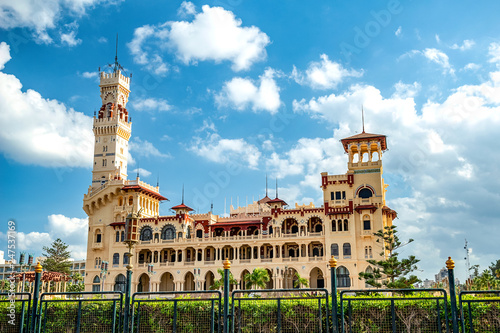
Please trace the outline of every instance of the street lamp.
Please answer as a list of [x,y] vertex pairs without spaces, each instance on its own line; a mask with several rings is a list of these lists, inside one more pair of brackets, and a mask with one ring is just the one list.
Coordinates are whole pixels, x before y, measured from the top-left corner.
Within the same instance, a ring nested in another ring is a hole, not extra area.
[[104,282],[106,278],[108,270],[108,265],[109,265],[108,261],[102,261],[101,266],[101,270],[100,274],[102,287],[101,288],[102,291],[104,291]]
[[125,238],[124,243],[128,248],[128,253],[126,253],[128,263],[126,267],[127,269],[127,273],[125,293],[124,325],[124,331],[128,333],[129,324],[130,302],[132,271],[133,267],[131,257],[133,256],[132,251],[134,245],[138,243],[139,239],[138,234],[138,222],[139,216],[142,210],[142,208],[136,214],[133,209],[131,213],[127,216],[125,224]]
[[28,257],[28,261],[25,265],[24,259],[25,260],[26,253],[21,251],[19,263],[21,267],[21,270],[23,274],[23,281],[22,292],[25,292],[25,274],[27,270],[30,270],[33,263],[33,254],[29,254]]
[[152,264],[148,264],[148,268],[149,284],[149,288],[148,286],[149,292],[152,292],[151,287],[151,280],[153,275],[156,274],[156,271],[154,271],[154,265]]

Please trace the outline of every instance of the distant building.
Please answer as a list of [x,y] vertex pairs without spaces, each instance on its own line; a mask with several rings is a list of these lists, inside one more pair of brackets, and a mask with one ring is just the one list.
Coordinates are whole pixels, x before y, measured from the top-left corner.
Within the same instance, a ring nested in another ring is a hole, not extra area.
[[[130,90],[130,78],[123,75],[118,65],[112,73],[100,72],[100,93],[102,105],[93,120],[94,144],[94,159],[91,184],[83,200],[83,208],[89,218],[85,291],[124,290],[127,261],[127,247],[123,244],[126,218],[133,210],[140,213],[139,227],[140,241],[134,248],[132,262],[134,266],[132,291],[207,290],[219,277],[217,271],[227,257],[232,263],[231,270],[238,283],[237,288],[245,289],[243,277],[258,266],[268,270],[270,278],[267,289],[292,288],[297,274],[308,279],[311,288],[330,286],[329,260],[332,255],[338,259],[337,279],[339,289],[365,288],[365,282],[358,280],[358,273],[372,270],[366,259],[381,259],[380,254],[383,250],[372,233],[391,225],[397,213],[385,205],[387,187],[382,176],[382,153],[387,150],[386,135],[362,133],[341,140],[347,159],[347,173],[333,176],[325,172],[318,175],[318,186],[323,190],[323,204],[318,207],[311,205],[289,205],[277,196],[271,200],[267,195],[245,207],[231,208],[229,217],[216,216],[210,212],[203,214],[190,214],[193,210],[183,202],[172,207],[175,215],[159,216],[159,204],[168,199],[160,194],[159,186],[149,185],[138,178],[127,180],[127,158],[132,126],[127,106]],[[101,281],[101,265],[104,260],[109,263],[105,281]],[[148,264],[154,265],[155,275],[148,275]],[[182,169],[182,161],[178,161],[178,167]]]
[[448,272],[447,268],[443,267],[439,272],[439,273],[435,275],[435,282],[437,283],[441,282],[446,279],[448,278]]

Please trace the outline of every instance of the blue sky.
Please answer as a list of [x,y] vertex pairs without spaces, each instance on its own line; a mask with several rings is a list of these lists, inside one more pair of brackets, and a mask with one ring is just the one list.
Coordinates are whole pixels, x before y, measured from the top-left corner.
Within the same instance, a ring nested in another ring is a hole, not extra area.
[[[41,2],[0,3],[0,165],[3,175],[0,216],[5,222],[12,218],[17,221],[19,249],[38,252],[58,236],[70,245],[75,258],[84,258],[87,226],[81,200],[90,183],[92,151],[91,116],[101,106],[96,72],[115,60],[115,34],[119,34],[118,60],[133,77],[128,108],[133,120],[129,178],[135,178],[135,169],[141,168],[141,179],[155,185],[159,176],[161,193],[172,201],[161,204],[161,214],[170,214],[170,207],[180,202],[183,183],[186,190],[186,203],[202,213],[208,211],[213,201],[215,213],[224,213],[224,201],[243,204],[264,195],[266,173],[273,180],[278,177],[280,196],[288,202],[321,204],[320,172],[345,173],[347,159],[338,140],[361,131],[360,108],[364,106],[367,132],[387,134],[389,151],[383,156],[388,205],[400,214],[396,221],[403,237],[416,240],[402,251],[403,256],[414,252],[421,261],[419,276],[432,278],[450,255],[456,260],[458,278],[465,277],[464,240],[467,236],[471,250],[471,263],[485,268],[500,255],[499,192],[500,157],[496,145],[500,138],[500,23],[496,17],[500,4],[494,0],[477,3],[446,1],[349,1],[256,1],[234,0],[198,2],[158,1],[53,0]],[[6,223],[0,235],[6,249]]]

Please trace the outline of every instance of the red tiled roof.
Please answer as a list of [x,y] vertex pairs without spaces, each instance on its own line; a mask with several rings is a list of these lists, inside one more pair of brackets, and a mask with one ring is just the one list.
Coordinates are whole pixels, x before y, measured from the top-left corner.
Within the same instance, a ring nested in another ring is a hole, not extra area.
[[380,139],[381,143],[381,147],[382,151],[388,150],[387,149],[386,136],[384,135],[378,134],[374,134],[362,132],[362,133],[357,134],[343,139],[341,141],[344,147],[344,149],[347,153],[349,143],[355,142],[362,141],[365,139]]
[[142,186],[138,185],[127,185],[123,187],[122,190],[139,190],[139,191],[147,193],[151,195],[155,198],[161,201],[168,200],[166,197],[164,197],[158,193],[148,189]]
[[258,201],[259,205],[261,203],[266,203],[272,200],[266,195],[266,196]]
[[187,206],[183,203],[182,204],[172,207],[172,209],[188,209],[189,211],[193,211],[195,210]]
[[114,222],[108,225],[112,226],[120,226],[125,225],[125,222]]
[[365,209],[368,210],[372,210],[374,211],[378,208],[374,205],[360,205],[358,206],[354,209],[358,212]]
[[288,205],[287,204],[284,200],[277,198],[270,200],[267,202],[268,204],[275,203],[283,203],[284,205]]

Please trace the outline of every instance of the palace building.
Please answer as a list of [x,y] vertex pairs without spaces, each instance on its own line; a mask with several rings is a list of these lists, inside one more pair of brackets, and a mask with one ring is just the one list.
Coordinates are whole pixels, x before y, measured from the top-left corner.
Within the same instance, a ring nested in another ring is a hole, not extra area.
[[[137,178],[127,179],[127,157],[132,124],[126,107],[130,91],[130,78],[123,75],[118,65],[112,73],[100,72],[100,87],[102,106],[93,119],[95,141],[92,183],[83,199],[83,208],[89,218],[89,225],[85,283],[85,291],[124,290],[128,247],[124,244],[126,216],[133,211],[140,212],[139,226],[140,240],[133,249],[133,262],[132,291],[207,290],[220,277],[216,271],[227,257],[232,262],[231,271],[238,283],[235,288],[245,289],[243,277],[257,267],[266,268],[270,277],[268,289],[293,288],[296,275],[308,279],[311,288],[330,286],[329,258],[333,255],[338,260],[337,281],[339,289],[364,289],[366,284],[358,279],[358,273],[372,269],[365,259],[378,258],[383,250],[372,233],[391,225],[397,214],[385,205],[386,185],[382,177],[382,153],[387,150],[386,136],[363,132],[340,141],[348,157],[346,174],[332,175],[325,172],[318,175],[318,186],[323,190],[323,204],[317,208],[313,205],[288,205],[283,199],[265,197],[245,207],[231,208],[229,216],[224,217],[210,213],[192,214],[193,210],[183,202],[172,207],[175,215],[159,216],[159,203],[167,199],[161,195],[159,187],[150,185]],[[107,272],[102,275],[101,266],[102,261],[108,262]]]

